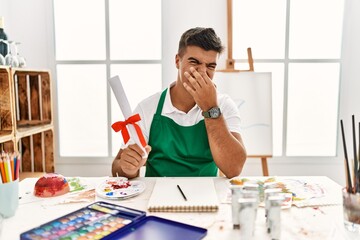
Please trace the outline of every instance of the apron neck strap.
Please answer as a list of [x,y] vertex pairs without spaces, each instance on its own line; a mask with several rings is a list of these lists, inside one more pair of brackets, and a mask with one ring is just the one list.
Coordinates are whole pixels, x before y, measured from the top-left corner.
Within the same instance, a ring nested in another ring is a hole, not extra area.
[[156,113],[157,115],[161,115],[162,110],[166,95],[167,89],[169,88],[167,88],[162,92],[157,108]]

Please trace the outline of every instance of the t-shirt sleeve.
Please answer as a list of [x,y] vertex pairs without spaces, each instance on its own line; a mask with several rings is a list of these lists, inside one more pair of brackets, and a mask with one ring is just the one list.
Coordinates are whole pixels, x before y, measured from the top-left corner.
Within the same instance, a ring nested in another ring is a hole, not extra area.
[[241,135],[241,121],[240,114],[235,102],[227,95],[225,93],[221,99],[220,106],[222,113],[227,124],[229,131],[232,132],[240,133]]

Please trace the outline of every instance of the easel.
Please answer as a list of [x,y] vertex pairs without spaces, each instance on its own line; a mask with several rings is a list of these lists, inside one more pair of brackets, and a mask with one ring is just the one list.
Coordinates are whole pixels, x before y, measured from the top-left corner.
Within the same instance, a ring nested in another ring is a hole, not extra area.
[[[220,70],[217,71],[222,72],[254,72],[254,70],[252,54],[251,48],[247,48],[248,59],[249,69],[247,70],[236,70],[234,64],[235,66],[235,62],[232,56],[232,0],[227,0],[227,13],[228,29],[227,27],[228,35],[228,44],[227,48],[228,52],[228,57],[226,61],[226,69]],[[272,157],[272,155],[249,155],[246,157],[251,158],[260,158],[261,160],[262,169],[263,173],[263,176],[269,176],[269,172],[268,168],[267,159]]]

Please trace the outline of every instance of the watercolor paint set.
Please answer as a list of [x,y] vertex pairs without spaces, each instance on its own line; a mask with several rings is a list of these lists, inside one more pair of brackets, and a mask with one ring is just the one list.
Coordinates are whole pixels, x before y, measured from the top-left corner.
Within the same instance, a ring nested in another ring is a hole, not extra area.
[[61,217],[41,225],[23,233],[19,236],[21,240],[50,239],[59,239],[63,240],[82,239],[146,239],[169,240],[188,239],[190,240],[201,239],[207,235],[207,229],[197,227],[154,216],[146,216],[146,212],[109,203],[99,201]]

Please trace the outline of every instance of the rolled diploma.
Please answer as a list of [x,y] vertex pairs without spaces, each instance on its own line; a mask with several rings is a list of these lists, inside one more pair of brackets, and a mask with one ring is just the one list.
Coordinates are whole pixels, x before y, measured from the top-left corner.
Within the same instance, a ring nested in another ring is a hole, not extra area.
[[[130,117],[132,113],[130,105],[126,95],[120,79],[119,76],[114,76],[116,77],[113,77],[108,80],[111,87],[119,105],[123,114],[125,118],[125,120],[129,118]],[[136,144],[142,149],[144,153],[142,157],[145,158],[147,157],[147,153],[145,149],[142,145],[140,141],[139,137],[136,132],[135,128],[132,124],[128,124],[127,127],[129,131],[130,139],[133,139]]]

